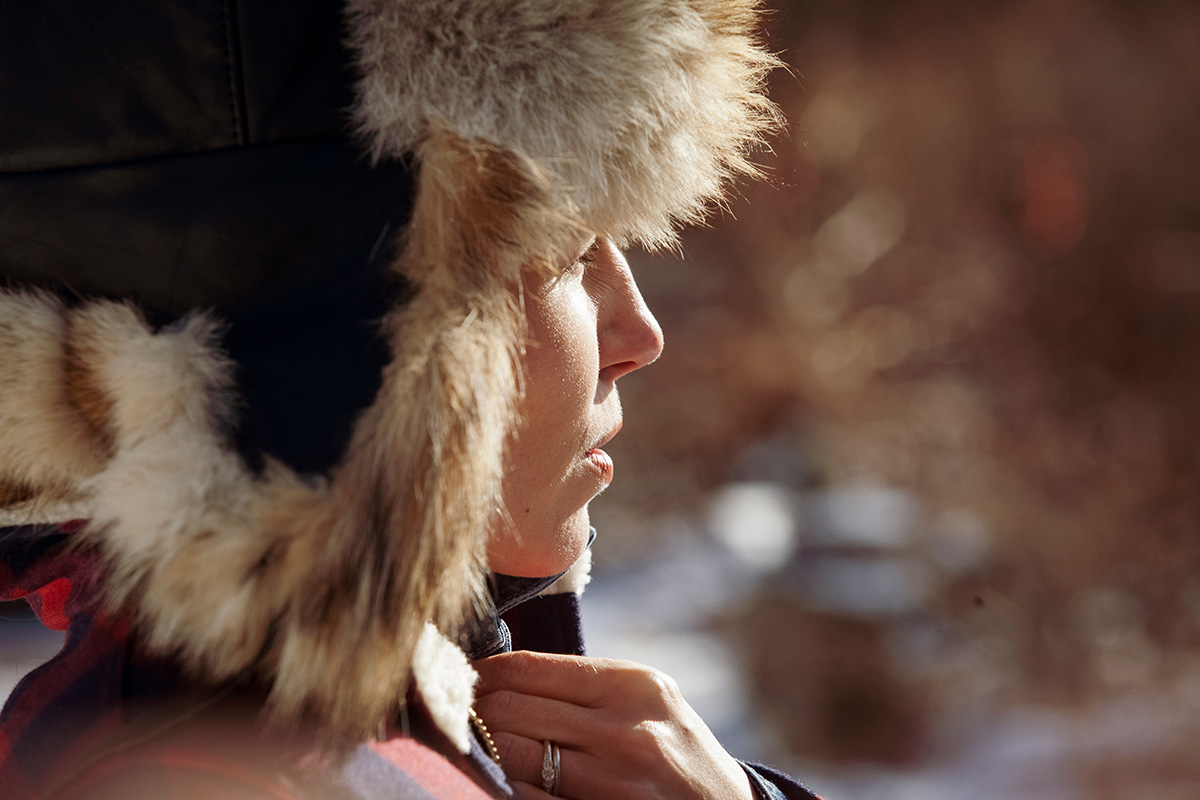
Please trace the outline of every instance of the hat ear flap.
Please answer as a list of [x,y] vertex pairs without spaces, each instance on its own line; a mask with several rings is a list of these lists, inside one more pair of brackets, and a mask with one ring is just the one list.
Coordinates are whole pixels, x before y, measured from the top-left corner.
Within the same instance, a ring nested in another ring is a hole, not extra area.
[[[314,712],[331,742],[372,736],[405,700],[414,656],[429,619],[450,633],[487,601],[484,583],[487,535],[501,518],[505,451],[517,421],[526,330],[522,284],[527,275],[550,276],[568,262],[583,235],[551,177],[524,155],[434,127],[417,152],[422,162],[414,212],[396,268],[418,289],[414,297],[385,320],[392,357],[375,400],[356,423],[350,447],[328,482],[305,479],[274,462],[259,476],[249,471],[219,433],[233,387],[232,367],[219,349],[216,323],[199,314],[155,332],[129,306],[99,301],[70,312],[48,295],[0,295],[0,318],[15,333],[0,343],[0,363],[22,378],[23,399],[0,395],[0,452],[25,470],[0,474],[0,490],[19,501],[25,488],[64,487],[89,498],[91,525],[81,534],[101,547],[111,574],[105,601],[132,612],[150,650],[175,654],[194,674],[221,681],[249,671],[269,676],[269,714],[281,722]],[[67,353],[86,366],[86,382],[63,371]],[[33,458],[51,446],[74,450],[54,461]],[[77,397],[95,395],[85,414]]]
[[526,334],[523,276],[530,273],[548,277],[565,265],[583,234],[540,167],[523,155],[480,141],[467,139],[436,125],[418,150],[420,169],[415,207],[395,269],[417,288],[415,296],[386,320],[392,356],[376,401],[357,424],[355,437],[336,483],[370,488],[381,528],[392,532],[390,543],[407,585],[398,607],[447,629],[455,629],[484,595],[482,584],[487,536],[503,512],[501,491],[507,442],[516,425],[522,389],[522,359]]
[[[369,735],[403,695],[412,658],[427,620],[452,633],[486,604],[486,538],[503,513],[501,492],[507,443],[517,421],[526,330],[522,284],[525,274],[554,274],[580,232],[541,169],[522,155],[434,127],[417,152],[420,165],[414,209],[395,268],[417,291],[385,320],[392,357],[375,400],[357,421],[347,453],[332,477],[331,498],[305,506],[296,499],[271,504],[277,513],[264,527],[281,530],[318,530],[294,541],[279,566],[282,572],[294,568],[304,590],[294,594],[278,624],[273,708],[286,717],[305,707],[319,709],[336,735]],[[270,482],[287,485],[279,475]]]

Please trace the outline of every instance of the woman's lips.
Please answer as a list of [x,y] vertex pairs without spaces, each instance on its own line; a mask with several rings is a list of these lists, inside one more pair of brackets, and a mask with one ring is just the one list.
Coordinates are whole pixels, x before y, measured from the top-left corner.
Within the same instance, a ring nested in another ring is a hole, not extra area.
[[599,448],[595,448],[586,452],[584,458],[600,475],[606,484],[611,483],[614,473],[614,465],[610,456],[603,450]]
[[601,448],[614,438],[621,430],[622,422],[619,418],[612,429],[592,448],[585,452],[584,459],[599,475],[606,486],[613,480],[614,472],[614,465],[610,456]]

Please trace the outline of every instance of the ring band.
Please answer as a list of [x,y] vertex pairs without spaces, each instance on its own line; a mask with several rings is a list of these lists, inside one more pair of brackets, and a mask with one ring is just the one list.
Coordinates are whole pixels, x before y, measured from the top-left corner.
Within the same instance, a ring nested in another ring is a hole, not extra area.
[[561,786],[560,753],[558,745],[548,740],[543,740],[544,747],[541,777],[543,790],[552,796],[558,797]]
[[553,767],[554,779],[551,794],[555,796],[559,796],[561,785],[560,750],[558,744],[552,744],[553,756]]

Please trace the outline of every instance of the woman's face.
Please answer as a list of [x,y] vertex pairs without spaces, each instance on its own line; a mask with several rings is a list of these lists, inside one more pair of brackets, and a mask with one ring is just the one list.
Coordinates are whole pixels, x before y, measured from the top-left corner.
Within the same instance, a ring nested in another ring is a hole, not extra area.
[[613,480],[613,464],[601,447],[620,431],[622,415],[615,383],[622,376],[656,360],[662,349],[662,332],[643,300],[625,258],[611,243],[598,239],[581,259],[559,278],[534,285],[532,278],[524,287],[529,340],[524,361],[526,385],[520,408],[521,424],[509,448],[503,498],[511,523],[502,522],[489,540],[488,555],[490,569],[503,574],[528,577],[553,575],[568,568],[585,550],[589,529],[587,503]]

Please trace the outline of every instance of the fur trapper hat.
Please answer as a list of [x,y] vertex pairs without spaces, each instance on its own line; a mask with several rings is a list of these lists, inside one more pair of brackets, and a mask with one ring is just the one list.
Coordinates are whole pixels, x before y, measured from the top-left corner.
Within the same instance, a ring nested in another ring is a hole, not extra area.
[[220,347],[221,323],[202,311],[155,330],[130,302],[96,301],[68,306],[49,293],[0,291],[0,505],[37,518],[58,503],[72,504],[92,521],[86,532],[112,568],[110,603],[133,613],[149,647],[177,655],[200,676],[219,681],[250,672],[271,686],[270,711],[279,720],[312,714],[335,741],[368,738],[403,704],[427,622],[451,633],[482,603],[485,539],[499,517],[503,458],[521,393],[525,328],[520,279],[529,269],[550,276],[572,261],[592,234],[655,248],[672,245],[679,225],[700,221],[734,176],[756,173],[747,155],[777,118],[761,87],[775,60],[756,43],[756,0],[350,0],[346,14],[359,68],[353,122],[375,160],[416,158],[416,201],[394,267],[416,291],[384,320],[391,353],[378,394],[356,423],[345,455],[327,477],[302,476],[278,462],[253,471],[227,443],[228,418],[239,402],[234,373]]

